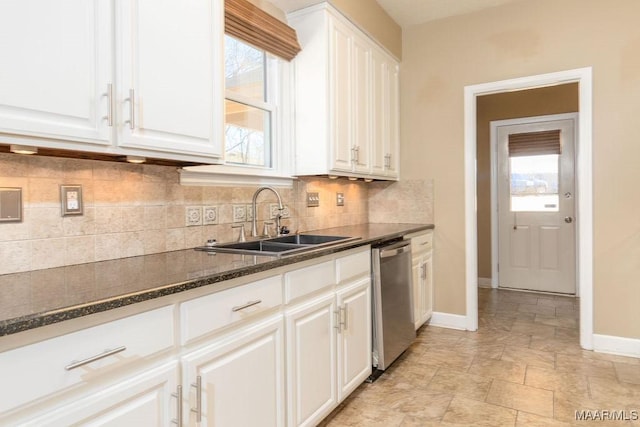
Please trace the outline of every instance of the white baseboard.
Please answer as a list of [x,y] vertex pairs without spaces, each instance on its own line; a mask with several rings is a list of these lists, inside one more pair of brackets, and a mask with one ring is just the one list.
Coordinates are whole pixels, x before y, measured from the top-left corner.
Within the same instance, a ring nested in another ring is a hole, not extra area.
[[447,313],[439,312],[433,312],[429,325],[434,326],[446,328],[462,330],[466,330],[466,316]]
[[640,358],[640,339],[635,339],[616,336],[593,334],[593,350],[597,352],[601,352],[631,357]]
[[491,278],[487,278],[479,277],[478,280],[478,286],[481,287],[489,288],[492,287],[492,280]]

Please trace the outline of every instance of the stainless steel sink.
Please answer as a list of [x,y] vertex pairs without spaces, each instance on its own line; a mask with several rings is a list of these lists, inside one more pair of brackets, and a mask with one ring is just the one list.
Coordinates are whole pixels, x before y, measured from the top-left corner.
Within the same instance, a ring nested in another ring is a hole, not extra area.
[[196,247],[196,250],[202,251],[226,253],[265,256],[281,257],[349,241],[360,239],[357,237],[315,235],[309,234],[295,234],[253,241],[228,243],[211,246]]

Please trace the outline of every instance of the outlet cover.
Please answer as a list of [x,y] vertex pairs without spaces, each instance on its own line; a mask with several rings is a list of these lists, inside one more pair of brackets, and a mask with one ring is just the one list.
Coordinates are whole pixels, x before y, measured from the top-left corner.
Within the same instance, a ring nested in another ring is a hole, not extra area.
[[202,225],[203,221],[202,214],[202,207],[198,206],[192,206],[186,208],[186,226],[195,226]]
[[269,205],[270,217],[270,219],[274,219],[280,212],[282,218],[288,218],[290,217],[290,213],[289,206],[285,205],[283,210],[279,212],[278,205],[279,204],[274,203]]
[[307,192],[307,207],[319,207],[320,202],[319,193],[317,192]]
[[233,222],[245,222],[247,219],[246,209],[246,205],[233,205]]
[[206,225],[213,225],[218,224],[218,207],[216,206],[204,206],[203,209],[203,224]]
[[345,200],[344,193],[336,193],[336,206],[344,206]]

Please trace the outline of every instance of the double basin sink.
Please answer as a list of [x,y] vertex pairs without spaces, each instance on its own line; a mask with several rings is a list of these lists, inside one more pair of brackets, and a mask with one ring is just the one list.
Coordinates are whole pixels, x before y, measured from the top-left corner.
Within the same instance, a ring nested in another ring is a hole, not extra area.
[[359,239],[359,237],[335,236],[307,234],[293,234],[253,241],[228,243],[211,246],[197,247],[196,250],[212,252],[265,256],[280,257],[292,255],[311,250],[325,247]]

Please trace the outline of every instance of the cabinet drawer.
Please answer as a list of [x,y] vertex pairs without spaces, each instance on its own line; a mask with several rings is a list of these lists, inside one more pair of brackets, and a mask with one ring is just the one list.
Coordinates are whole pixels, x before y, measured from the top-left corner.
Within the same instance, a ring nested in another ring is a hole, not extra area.
[[433,241],[433,232],[427,232],[427,233],[416,235],[411,235],[411,246],[412,254],[420,253],[425,252],[432,249]]
[[182,304],[180,308],[182,337],[180,343],[185,344],[202,336],[242,320],[248,319],[282,304],[282,276],[278,275],[254,282],[188,301]]
[[362,276],[369,276],[371,273],[371,249],[367,246],[366,250],[353,254],[342,257],[336,260],[337,283],[340,284],[351,281]]
[[335,270],[334,261],[329,261],[314,265],[285,273],[285,303],[289,303],[294,300],[303,296],[320,290],[335,285]]
[[[0,354],[0,377],[7,387],[0,388],[0,412],[6,411],[29,402],[84,383],[89,383],[98,376],[166,349],[171,348],[174,344],[174,335],[173,306],[167,306],[162,308],[100,325],[9,351]],[[89,362],[84,365],[78,362]]]

